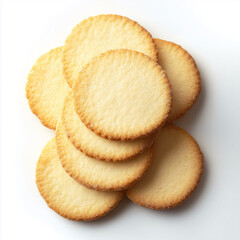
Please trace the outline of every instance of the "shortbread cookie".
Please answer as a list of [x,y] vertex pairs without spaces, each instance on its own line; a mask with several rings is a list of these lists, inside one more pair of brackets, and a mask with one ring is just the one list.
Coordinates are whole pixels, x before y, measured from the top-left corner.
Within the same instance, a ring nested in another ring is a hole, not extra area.
[[201,88],[200,81],[200,74],[194,60],[190,54],[180,46],[172,42],[162,40],[158,39],[154,39],[158,49],[158,62],[161,66],[167,72],[168,78],[172,87],[173,103],[172,110],[167,121],[171,122],[179,118],[185,114],[192,106],[197,100],[199,96]]
[[189,196],[196,187],[200,179],[203,169],[203,156],[197,143],[187,132],[180,128],[173,125],[166,125],[161,129],[156,141],[156,153],[152,164],[144,177],[139,182],[126,192],[127,196],[134,202],[142,206],[154,209],[165,209],[177,206],[179,204]]
[[142,137],[158,129],[165,121],[171,109],[171,90],[169,82],[165,73],[158,64],[149,57],[139,52],[123,49],[119,50],[112,50],[104,53],[94,58],[88,63],[80,73],[74,87],[74,96],[75,108],[83,123],[97,134],[103,137],[116,140],[127,140]]
[[72,95],[73,94],[69,94],[66,98],[63,108],[62,117],[62,123],[66,134],[73,145],[78,149],[85,153],[87,156],[107,161],[122,161],[127,159],[141,152],[152,144],[155,138],[156,134],[153,134],[147,137],[139,139],[126,141],[114,141],[103,138],[97,135],[92,131],[87,128],[82,122],[77,114],[75,110]]
[[92,58],[102,53],[112,49],[130,49],[142,52],[157,61],[157,50],[153,39],[149,32],[147,32],[144,28],[134,21],[126,17],[115,15],[98,15],[100,16],[90,17],[81,22],[72,30],[71,34],[67,37],[64,48],[63,55],[64,73],[68,84],[72,87],[74,82],[78,77],[79,72],[84,64],[85,64]]
[[26,86],[26,96],[28,100],[29,105],[33,113],[39,118],[43,125],[49,128],[54,129],[56,128],[57,121],[61,113],[64,100],[69,88],[64,78],[62,71],[62,64],[61,59],[62,51],[62,47],[58,47],[50,51],[39,58],[33,66],[28,76],[28,80]]
[[65,169],[75,180],[84,185],[90,188],[103,191],[108,190],[112,190],[116,191],[125,189],[129,187],[139,179],[145,172],[149,166],[152,160],[153,154],[153,147],[151,147],[144,152],[131,159],[127,161],[119,162],[110,162],[102,161],[92,158],[88,157],[80,151],[75,148],[68,139],[62,127],[61,120],[57,125],[56,136],[55,136],[57,148],[58,155],[62,165]]
[[36,183],[40,193],[50,208],[63,217],[73,220],[82,220],[87,221],[96,219],[106,214],[116,206],[122,197],[123,193],[121,192],[100,192],[93,190],[87,188],[78,183],[68,175],[62,167],[58,157],[54,139],[51,139],[44,148],[37,164],[36,175]]

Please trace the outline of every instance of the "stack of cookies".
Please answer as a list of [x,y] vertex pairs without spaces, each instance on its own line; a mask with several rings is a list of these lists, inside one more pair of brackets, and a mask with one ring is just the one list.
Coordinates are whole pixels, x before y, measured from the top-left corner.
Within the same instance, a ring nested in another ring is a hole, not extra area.
[[200,75],[194,60],[182,47],[174,43],[158,39],[153,39],[150,33],[136,22],[128,18],[116,15],[100,15],[83,20],[75,27],[67,38],[64,46],[54,49],[40,57],[30,71],[26,87],[26,94],[31,110],[45,126],[55,130],[55,138],[50,140],[43,149],[37,164],[36,175],[36,182],[40,193],[47,203],[49,207],[62,216],[74,220],[93,220],[103,216],[114,208],[125,194],[131,201],[142,206],[154,209],[164,209],[177,206],[196,188],[203,170],[203,157],[197,142],[184,130],[171,123],[185,114],[197,100],[200,92]]

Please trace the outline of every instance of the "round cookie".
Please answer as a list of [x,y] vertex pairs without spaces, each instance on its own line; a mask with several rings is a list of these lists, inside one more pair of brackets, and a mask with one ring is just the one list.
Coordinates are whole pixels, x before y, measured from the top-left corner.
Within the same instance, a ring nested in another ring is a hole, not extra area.
[[158,62],[162,68],[166,71],[172,88],[173,104],[171,113],[169,114],[168,121],[171,122],[183,116],[193,105],[197,100],[199,96],[201,89],[200,78],[200,74],[195,62],[191,55],[185,50],[180,46],[172,42],[162,40],[158,39],[154,39],[158,49]]
[[156,130],[163,125],[171,109],[171,88],[169,82],[165,73],[158,64],[149,57],[139,52],[125,49],[113,50],[104,53],[92,59],[81,71],[73,89],[75,108],[83,123],[98,135],[110,139],[123,141],[137,138],[145,136]]
[[189,196],[196,187],[200,179],[203,169],[203,157],[197,142],[184,130],[174,125],[166,125],[160,131],[155,144],[156,146],[156,151],[153,162],[146,174],[139,182],[126,192],[126,195],[135,203],[148,208],[157,209],[165,209],[177,206],[178,205]]
[[110,190],[119,191],[130,187],[134,183],[141,178],[149,166],[152,160],[153,154],[153,147],[151,147],[144,152],[131,159],[127,161],[119,162],[110,162],[102,161],[92,158],[88,157],[80,151],[75,148],[68,139],[63,129],[61,121],[58,122],[55,139],[56,142],[58,155],[63,167],[70,175],[73,178],[78,182],[90,188],[103,191]]
[[28,80],[26,86],[26,95],[31,111],[39,118],[43,125],[51,129],[55,129],[59,117],[61,113],[64,100],[69,88],[64,78],[62,71],[62,64],[61,59],[62,51],[62,47],[58,47],[41,56],[36,62],[33,66],[28,76]]
[[100,15],[88,18],[79,23],[72,31],[70,35],[66,38],[63,54],[64,74],[69,85],[71,88],[78,77],[79,72],[84,64],[85,64],[92,58],[102,53],[112,49],[132,49],[144,53],[157,61],[157,52],[155,44],[151,34],[136,22],[126,17],[115,15]]
[[81,220],[88,221],[96,219],[103,216],[115,207],[123,196],[123,192],[99,192],[85,187],[75,181],[68,175],[62,167],[58,157],[54,139],[51,139],[44,148],[37,163],[36,176],[36,183],[39,191],[42,196],[50,208],[63,217],[73,220]]
[[73,101],[72,94],[69,94],[66,98],[64,104],[62,114],[62,121],[63,127],[68,138],[75,147],[83,152],[87,156],[107,161],[122,161],[127,159],[141,152],[152,144],[155,138],[156,134],[153,134],[147,137],[139,139],[126,141],[114,141],[103,138],[97,135],[83,124],[75,110]]

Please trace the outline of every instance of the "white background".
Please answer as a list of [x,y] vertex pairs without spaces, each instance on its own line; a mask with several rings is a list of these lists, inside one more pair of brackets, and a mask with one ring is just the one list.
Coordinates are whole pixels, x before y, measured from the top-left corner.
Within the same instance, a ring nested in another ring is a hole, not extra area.
[[[0,110],[1,156],[1,186],[0,190],[1,218],[1,226],[0,233],[3,240],[12,239],[87,239],[140,239],[196,239],[240,239],[240,102],[240,1],[143,1],[139,0],[113,1],[59,1],[12,1],[1,1],[1,26],[0,30],[1,60]],[[114,211],[102,219],[87,223],[70,221],[60,217],[47,207],[37,190],[35,183],[35,166],[42,148],[55,133],[42,126],[39,121],[30,111],[25,96],[25,87],[27,74],[38,57],[51,49],[64,44],[64,40],[74,26],[83,19],[101,13],[113,13],[125,15],[137,21],[149,30],[153,36],[176,42],[188,50],[195,58],[200,70],[202,79],[202,90],[199,101],[186,116],[177,122],[196,138],[205,156],[205,164],[204,175],[196,192],[180,207],[167,211],[155,211],[139,207],[124,199]]]

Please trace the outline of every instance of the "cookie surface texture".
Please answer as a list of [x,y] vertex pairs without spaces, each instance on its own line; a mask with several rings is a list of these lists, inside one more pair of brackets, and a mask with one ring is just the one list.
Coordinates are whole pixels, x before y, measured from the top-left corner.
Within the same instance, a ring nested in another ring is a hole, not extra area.
[[137,156],[126,161],[120,162],[108,162],[88,157],[80,151],[75,148],[68,139],[62,127],[61,121],[58,122],[56,133],[56,142],[58,155],[62,165],[66,170],[75,180],[84,185],[90,188],[103,191],[108,190],[112,190],[116,191],[125,189],[129,187],[138,180],[145,172],[149,166],[152,160],[153,154],[153,147],[151,147],[144,152]]
[[145,136],[158,129],[165,121],[171,109],[171,88],[169,82],[165,73],[157,63],[147,56],[141,53],[134,51],[124,49],[120,50],[111,50],[91,60],[80,73],[73,90],[75,106],[77,112],[83,123],[97,134],[103,137],[116,140],[126,140],[133,139]]
[[156,141],[156,150],[154,159],[149,169],[144,177],[130,189],[126,193],[127,195],[133,202],[142,206],[154,209],[165,209],[177,206],[185,199],[189,196],[191,192],[195,189],[200,179],[203,169],[203,157],[198,145],[194,139],[184,130],[174,125],[165,125],[160,131]]
[[66,98],[63,108],[62,117],[62,123],[67,136],[73,145],[78,149],[85,153],[87,156],[107,161],[123,161],[141,152],[152,144],[155,138],[156,134],[151,135],[151,136],[139,139],[126,141],[114,141],[103,138],[97,135],[83,124],[75,110],[73,101],[72,94],[69,94]]
[[150,33],[137,23],[129,18],[117,15],[100,15],[93,17],[89,17],[81,22],[72,30],[71,34],[67,37],[64,48],[63,55],[64,73],[69,86],[72,87],[74,82],[77,78],[80,70],[90,59],[102,53],[112,49],[130,49],[142,52],[157,61],[157,50],[153,39]]
[[62,64],[61,60],[62,52],[62,47],[58,47],[41,56],[36,62],[33,66],[28,76],[28,80],[26,86],[26,96],[28,100],[29,105],[33,113],[39,118],[43,125],[51,129],[55,129],[57,122],[62,110],[64,100],[69,88],[64,78],[62,71]]
[[200,75],[199,71],[194,60],[190,54],[180,46],[172,42],[167,41],[158,39],[154,39],[158,49],[158,62],[162,68],[166,71],[172,88],[173,104],[171,113],[169,114],[168,121],[171,122],[179,118],[185,114],[193,105],[197,100],[199,96],[201,90]]
[[63,217],[73,220],[83,220],[87,221],[96,219],[106,214],[115,207],[122,197],[122,192],[100,192],[93,190],[87,188],[78,183],[68,175],[62,167],[58,157],[54,138],[47,143],[47,144],[44,148],[37,163],[36,176],[36,183],[40,193],[50,208]]

